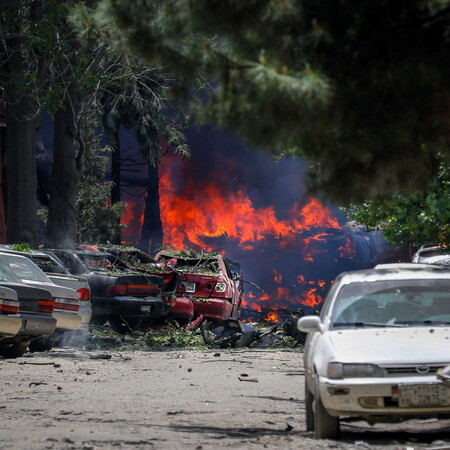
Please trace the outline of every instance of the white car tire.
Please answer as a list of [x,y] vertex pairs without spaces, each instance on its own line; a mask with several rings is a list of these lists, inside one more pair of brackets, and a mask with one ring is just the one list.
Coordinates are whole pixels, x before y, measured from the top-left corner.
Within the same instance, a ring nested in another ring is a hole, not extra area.
[[320,392],[317,380],[315,385],[314,404],[314,431],[316,439],[335,439],[339,438],[340,432],[340,426],[339,417],[335,417],[330,415],[325,408],[322,403],[320,396]]
[[305,406],[306,426],[306,430],[309,431],[314,431],[314,416],[313,405],[314,397],[313,395],[308,388],[307,384],[305,379],[305,400],[304,398]]

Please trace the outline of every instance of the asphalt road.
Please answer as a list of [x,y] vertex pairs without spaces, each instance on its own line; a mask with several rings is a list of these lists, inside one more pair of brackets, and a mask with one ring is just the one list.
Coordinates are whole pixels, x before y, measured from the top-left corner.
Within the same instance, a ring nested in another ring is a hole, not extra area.
[[378,425],[373,428],[359,421],[342,426],[342,438],[338,441],[314,440],[312,433],[305,432],[303,395],[304,381],[301,351],[294,350],[210,350],[151,352],[142,351],[114,352],[90,352],[67,348],[62,350],[30,355],[14,360],[0,360],[0,417],[1,449],[95,449],[99,448],[162,449],[208,449],[227,448],[250,449],[268,448],[299,449],[331,448],[358,449],[366,448],[411,449],[427,448],[437,450],[450,449],[450,421],[429,420],[409,422],[399,425]]

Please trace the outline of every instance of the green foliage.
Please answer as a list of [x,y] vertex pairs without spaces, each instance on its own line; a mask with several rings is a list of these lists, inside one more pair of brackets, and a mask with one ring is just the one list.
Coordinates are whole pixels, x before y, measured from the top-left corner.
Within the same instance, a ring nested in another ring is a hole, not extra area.
[[434,243],[450,243],[450,167],[448,163],[441,162],[437,174],[428,185],[428,189],[407,194],[399,193],[386,197],[345,208],[344,213],[350,218],[365,226],[368,230],[382,229],[387,240],[396,246],[408,243],[413,243],[420,245]]
[[437,172],[436,153],[449,151],[448,126],[448,107],[450,100],[449,32],[450,0],[413,0],[406,2],[379,1],[289,0],[281,2],[274,0],[176,0],[169,2],[162,0],[102,0],[95,12],[81,27],[88,36],[91,25],[96,35],[129,49],[149,63],[159,65],[191,85],[195,82],[205,87],[204,102],[197,105],[199,119],[236,131],[256,147],[268,148],[276,154],[293,153],[311,160],[312,187],[327,192],[329,197],[343,201],[371,199],[385,193],[419,188]]
[[125,225],[120,224],[120,218],[126,207],[125,202],[110,203],[111,182],[105,181],[105,174],[109,158],[109,148],[100,149],[98,138],[93,132],[95,118],[91,115],[84,118],[86,124],[82,133],[84,145],[77,198],[78,212],[78,243],[85,243],[98,242],[105,243],[114,239]]
[[206,259],[213,258],[219,255],[219,253],[213,252],[208,252],[198,251],[190,249],[178,250],[168,247],[167,247],[162,250],[164,255],[176,257],[184,259]]
[[150,330],[145,337],[145,341],[148,347],[155,350],[163,350],[169,348],[204,348],[208,347],[204,343],[202,336],[199,330],[193,330],[185,331],[182,329],[170,325],[164,330]]
[[21,243],[19,244],[11,244],[11,247],[13,250],[27,253],[31,253],[33,250],[29,244],[25,243]]

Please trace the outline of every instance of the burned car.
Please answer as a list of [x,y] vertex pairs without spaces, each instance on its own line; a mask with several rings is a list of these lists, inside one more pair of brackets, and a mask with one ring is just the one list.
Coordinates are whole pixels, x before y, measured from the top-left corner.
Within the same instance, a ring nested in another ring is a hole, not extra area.
[[194,307],[192,302],[189,298],[177,296],[178,289],[181,282],[182,275],[179,271],[174,269],[171,264],[171,260],[166,260],[158,262],[149,255],[137,248],[116,245],[114,246],[100,246],[88,246],[92,249],[97,249],[97,251],[106,251],[116,256],[123,261],[134,270],[150,274],[158,275],[164,277],[164,285],[162,297],[166,299],[166,302],[171,304],[170,308],[167,314],[167,318],[176,320],[181,323],[187,323],[191,321],[194,315]]
[[424,247],[418,250],[412,257],[411,262],[416,263],[429,264],[445,266],[450,266],[450,247],[441,245],[443,246],[438,246]]
[[15,291],[19,301],[19,310],[16,316],[21,322],[21,326],[18,332],[12,336],[2,338],[0,342],[0,356],[7,358],[15,358],[23,355],[32,341],[51,335],[55,330],[57,321],[53,316],[54,301],[52,295],[48,290],[26,285],[20,279],[9,267],[8,265],[0,261],[0,288],[7,288]]
[[137,330],[143,322],[158,318],[166,314],[170,307],[170,303],[166,303],[161,293],[164,285],[164,280],[162,276],[143,273],[131,269],[122,261],[111,253],[82,250],[68,250],[54,249],[49,251],[57,256],[72,274],[86,278],[91,289],[91,300],[93,309],[92,324],[103,325],[108,321],[113,330],[120,333],[126,333],[133,330]]
[[336,279],[325,300],[319,316],[304,316],[298,320],[298,329],[308,333],[304,349],[306,426],[308,431],[314,431],[316,438],[338,438],[341,421],[362,419],[369,423],[382,422],[394,422],[414,418],[450,418],[450,389],[438,375],[450,364],[450,270],[441,267],[412,264],[382,264],[373,269],[342,273]]
[[186,251],[162,250],[155,256],[155,260],[159,262],[165,261],[181,274],[182,278],[177,291],[177,297],[190,299],[194,306],[194,317],[203,317],[210,320],[216,320],[237,319],[243,298],[243,291],[242,276],[239,271],[239,265],[230,261],[219,253],[214,253]]

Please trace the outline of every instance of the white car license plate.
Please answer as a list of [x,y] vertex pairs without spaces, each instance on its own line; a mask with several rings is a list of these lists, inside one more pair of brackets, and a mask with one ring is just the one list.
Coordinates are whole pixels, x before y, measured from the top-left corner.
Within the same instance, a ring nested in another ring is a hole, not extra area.
[[184,282],[185,290],[188,293],[195,293],[195,283],[191,282]]
[[422,385],[399,385],[399,407],[415,407],[450,406],[450,389],[442,384],[426,384]]
[[149,305],[145,306],[141,306],[141,312],[150,312],[151,308],[151,306]]

